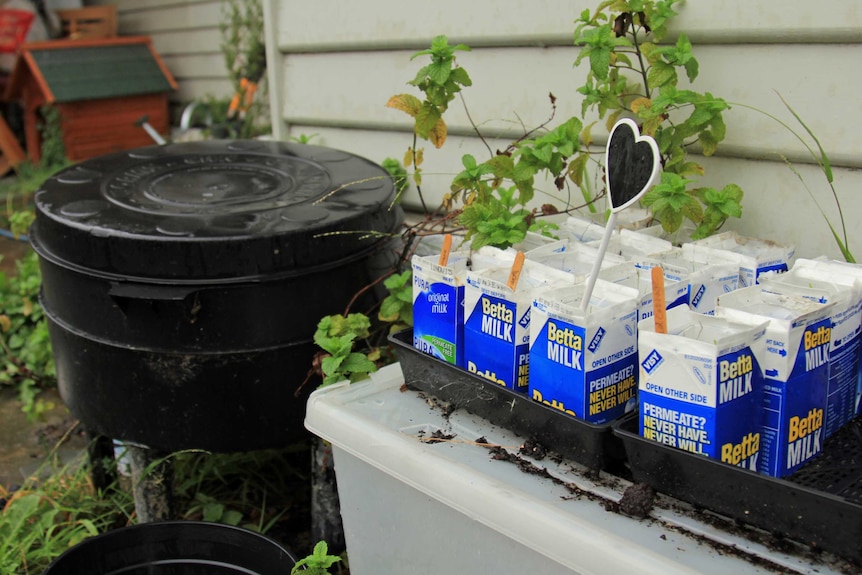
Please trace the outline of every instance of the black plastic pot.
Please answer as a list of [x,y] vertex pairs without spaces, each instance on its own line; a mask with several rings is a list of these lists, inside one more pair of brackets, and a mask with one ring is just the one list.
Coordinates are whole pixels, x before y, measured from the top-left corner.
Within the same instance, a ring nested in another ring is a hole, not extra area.
[[[380,166],[345,152],[315,146],[255,141],[214,141],[151,147],[91,159],[53,176],[36,195],[37,214],[30,236],[44,275],[41,299],[49,324],[61,396],[74,415],[92,432],[166,451],[194,448],[225,452],[282,446],[302,435],[305,401],[312,384],[299,391],[317,350],[311,339],[321,316],[342,312],[355,294],[390,269],[396,258],[397,246],[385,237],[399,228],[404,216],[394,203],[392,178]],[[372,289],[356,307],[361,310],[377,297]]]
[[296,562],[292,554],[270,538],[245,529],[214,523],[180,521],[142,524],[114,530],[86,540],[69,549],[51,563],[42,575],[288,575]]

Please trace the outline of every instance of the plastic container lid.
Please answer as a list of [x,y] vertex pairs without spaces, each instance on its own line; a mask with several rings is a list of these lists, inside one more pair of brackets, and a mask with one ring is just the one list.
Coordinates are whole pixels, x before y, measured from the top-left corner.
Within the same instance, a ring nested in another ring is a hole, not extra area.
[[130,276],[168,281],[259,277],[271,274],[308,273],[306,269],[337,265],[340,260],[361,255],[402,222],[401,211],[394,207],[395,192],[391,177],[382,167],[350,153],[318,146],[254,140],[227,141],[223,140],[147,147],[86,160],[55,175],[36,194],[37,217],[30,237],[41,256],[71,267],[79,266],[106,275]]

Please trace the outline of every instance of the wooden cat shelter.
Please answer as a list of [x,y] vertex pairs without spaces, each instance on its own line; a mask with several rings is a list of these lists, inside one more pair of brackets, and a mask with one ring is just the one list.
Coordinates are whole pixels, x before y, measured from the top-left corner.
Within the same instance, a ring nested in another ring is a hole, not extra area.
[[153,48],[149,36],[70,40],[56,40],[22,45],[5,93],[5,99],[21,99],[24,112],[24,122],[27,156],[36,163],[40,159],[41,139],[39,128],[41,121],[40,108],[54,104],[60,113],[60,125],[67,158],[74,162],[109,153],[154,144],[153,140],[136,122],[145,116],[156,131],[164,135],[169,129],[168,94],[177,89],[176,81]]

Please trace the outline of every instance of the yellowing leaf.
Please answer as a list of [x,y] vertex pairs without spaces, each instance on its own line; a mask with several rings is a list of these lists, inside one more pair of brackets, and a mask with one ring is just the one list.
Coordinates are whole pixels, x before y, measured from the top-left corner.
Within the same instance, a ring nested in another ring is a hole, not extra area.
[[409,147],[405,153],[402,164],[406,167],[412,166],[414,153],[412,147]]
[[25,316],[29,316],[32,314],[33,310],[33,304],[30,300],[25,298],[23,301],[23,307],[22,314]]
[[11,328],[11,320],[7,315],[3,314],[4,315],[0,315],[0,331],[4,332],[8,332]]
[[424,148],[419,148],[421,149],[417,149],[416,153],[415,164],[417,168],[419,166],[423,163],[424,159]]
[[640,97],[631,102],[631,111],[638,115],[640,109],[645,108],[651,108],[652,102],[649,98],[644,97]]
[[385,106],[403,111],[411,116],[415,118],[418,113],[421,106],[421,101],[415,96],[408,94],[400,94],[390,97]]
[[435,147],[439,149],[445,143],[447,136],[447,127],[444,120],[441,117],[436,123],[429,134],[429,139]]
[[596,122],[592,122],[584,127],[580,134],[580,138],[583,145],[589,147],[593,142],[591,131]]

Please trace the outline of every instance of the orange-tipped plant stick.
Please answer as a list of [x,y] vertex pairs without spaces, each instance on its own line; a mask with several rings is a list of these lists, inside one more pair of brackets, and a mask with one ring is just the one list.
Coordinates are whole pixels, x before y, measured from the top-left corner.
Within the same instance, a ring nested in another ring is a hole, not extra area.
[[660,266],[656,266],[651,269],[652,288],[654,312],[654,324],[656,333],[667,334],[667,329],[666,300],[665,295],[663,270]]
[[441,266],[446,266],[448,262],[452,244],[452,235],[447,233],[444,237],[442,249],[439,258],[438,264]]
[[508,278],[507,285],[512,291],[516,290],[523,267],[525,258],[524,253],[520,251],[516,253],[514,262],[512,266],[510,274]]

